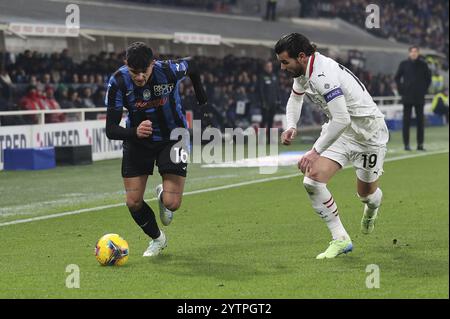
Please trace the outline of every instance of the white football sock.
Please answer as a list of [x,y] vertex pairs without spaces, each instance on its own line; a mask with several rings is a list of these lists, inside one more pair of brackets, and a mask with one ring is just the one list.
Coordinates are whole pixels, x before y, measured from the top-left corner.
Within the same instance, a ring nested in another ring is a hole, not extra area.
[[368,218],[373,217],[373,215],[377,212],[379,207],[380,207],[382,199],[382,192],[380,188],[376,188],[378,189],[373,193],[365,197],[362,197],[358,194],[357,194],[361,201],[366,204],[365,206],[364,213]]
[[306,190],[312,203],[312,205],[317,214],[325,221],[332,235],[333,239],[346,240],[350,238],[340,220],[337,205],[334,200],[331,194],[327,188],[325,183],[318,182],[311,179],[307,177],[304,177],[303,183]]

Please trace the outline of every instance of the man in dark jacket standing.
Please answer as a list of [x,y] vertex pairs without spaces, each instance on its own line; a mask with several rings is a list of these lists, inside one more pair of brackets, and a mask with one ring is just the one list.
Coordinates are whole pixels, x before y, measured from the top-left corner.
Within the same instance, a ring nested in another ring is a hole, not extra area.
[[279,86],[277,76],[273,72],[273,65],[271,61],[267,61],[264,65],[263,71],[260,76],[258,82],[258,93],[260,98],[262,114],[262,125],[267,129],[266,133],[268,134],[270,129],[273,125],[273,121],[277,108],[280,103],[280,99]]
[[425,102],[424,97],[431,82],[431,72],[429,69],[427,64],[420,56],[419,48],[415,46],[409,48],[409,59],[401,62],[397,71],[395,78],[398,90],[401,96],[404,107],[403,114],[403,139],[405,150],[410,151],[409,134],[412,108],[414,107],[416,116],[417,126],[417,150],[424,151],[424,104]]

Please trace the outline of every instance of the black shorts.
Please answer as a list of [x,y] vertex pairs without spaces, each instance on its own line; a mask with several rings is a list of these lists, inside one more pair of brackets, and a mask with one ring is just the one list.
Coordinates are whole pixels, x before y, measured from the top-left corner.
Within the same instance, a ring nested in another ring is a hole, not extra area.
[[[171,147],[178,141],[171,141],[155,142],[148,146],[144,146],[126,141],[123,144],[122,177],[127,178],[145,175],[153,175],[155,161],[160,175],[167,174],[172,174],[184,177],[186,177],[187,171],[187,160],[186,162],[187,153],[183,154],[184,149],[174,150],[176,149]],[[173,153],[174,159],[179,159],[178,163],[171,160],[171,153]],[[178,150],[178,157],[176,153]]]

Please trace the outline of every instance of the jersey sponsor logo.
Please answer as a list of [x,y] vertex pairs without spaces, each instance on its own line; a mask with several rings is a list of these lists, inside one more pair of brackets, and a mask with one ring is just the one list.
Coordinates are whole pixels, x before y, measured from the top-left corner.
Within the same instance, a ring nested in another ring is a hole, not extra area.
[[139,109],[146,109],[160,107],[166,104],[168,100],[168,98],[163,98],[159,99],[150,101],[137,101],[135,104],[136,108]]
[[343,96],[343,93],[340,87],[339,87],[332,90],[326,94],[324,96],[326,102],[328,103],[334,99],[339,96]]
[[167,83],[169,84],[164,84],[154,85],[153,87],[154,95],[157,96],[167,95],[171,93],[172,92],[174,87],[174,83]]

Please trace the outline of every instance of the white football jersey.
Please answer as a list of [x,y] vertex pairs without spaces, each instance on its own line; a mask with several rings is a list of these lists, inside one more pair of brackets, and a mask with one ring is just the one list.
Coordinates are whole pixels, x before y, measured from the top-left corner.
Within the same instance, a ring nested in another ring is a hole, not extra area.
[[347,135],[362,135],[365,139],[369,139],[375,131],[379,129],[380,121],[384,116],[375,103],[365,87],[357,77],[349,70],[332,59],[322,55],[316,51],[309,59],[306,70],[306,74],[295,78],[293,84],[293,92],[298,95],[306,95],[311,101],[320,106],[329,119],[333,119],[328,109],[328,103],[336,98],[345,98],[347,109],[351,119],[351,126],[343,133]]

